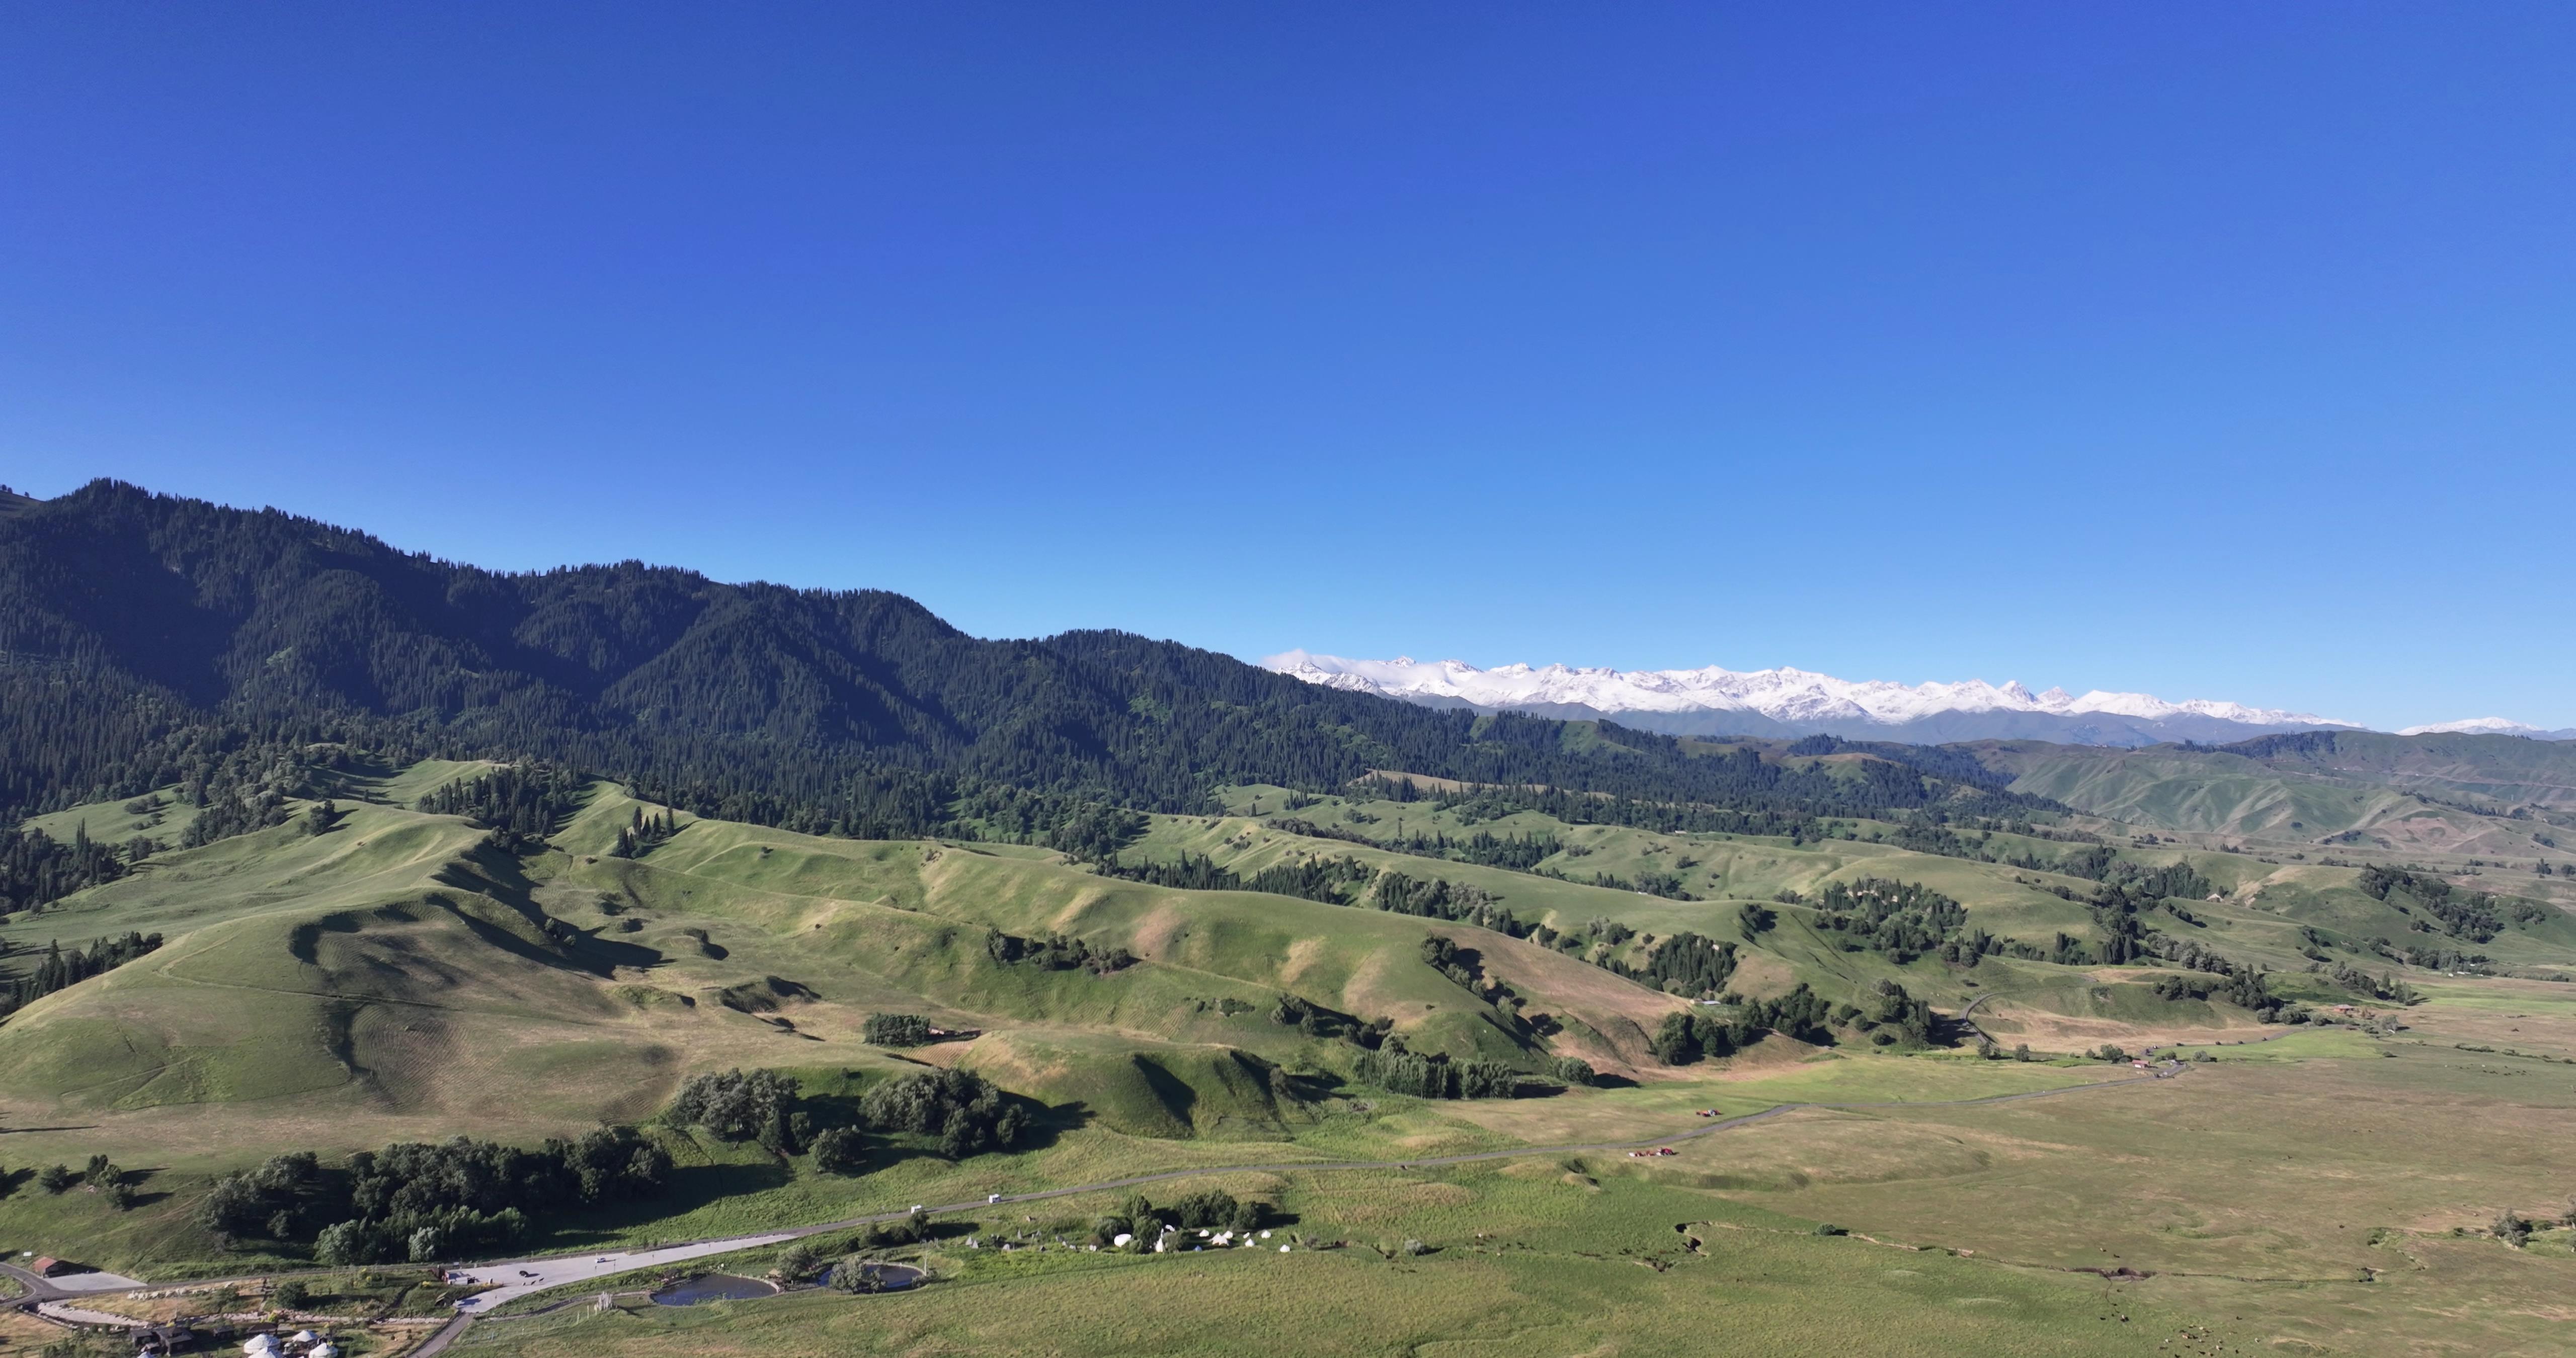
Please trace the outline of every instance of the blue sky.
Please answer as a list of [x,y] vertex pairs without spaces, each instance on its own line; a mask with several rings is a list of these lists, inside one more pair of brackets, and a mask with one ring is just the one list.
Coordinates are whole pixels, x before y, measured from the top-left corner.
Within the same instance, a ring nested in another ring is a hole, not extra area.
[[2561,4],[1784,6],[1298,5],[62,5],[14,7],[0,48],[0,482],[50,496],[98,475],[363,526],[398,544],[504,568],[635,557],[805,585],[892,587],[985,636],[1113,625],[1253,656],[1284,648],[1641,666],[1793,664],[1858,678],[1987,679],[2231,698],[2389,725],[2490,714],[2576,726],[2576,177],[2576,9]]

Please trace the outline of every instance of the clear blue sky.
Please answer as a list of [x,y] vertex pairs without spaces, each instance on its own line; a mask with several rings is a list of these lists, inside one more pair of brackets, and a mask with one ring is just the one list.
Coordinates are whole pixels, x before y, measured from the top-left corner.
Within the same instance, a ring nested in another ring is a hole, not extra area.
[[400,545],[507,568],[638,556],[739,578],[898,589],[985,636],[1113,625],[1253,656],[1284,648],[1661,667],[1798,665],[1859,678],[1982,678],[2234,698],[2390,725],[2487,714],[2576,726],[2576,5],[2552,4],[1300,5],[18,4],[0,29],[0,481],[47,496],[99,475],[366,527]]

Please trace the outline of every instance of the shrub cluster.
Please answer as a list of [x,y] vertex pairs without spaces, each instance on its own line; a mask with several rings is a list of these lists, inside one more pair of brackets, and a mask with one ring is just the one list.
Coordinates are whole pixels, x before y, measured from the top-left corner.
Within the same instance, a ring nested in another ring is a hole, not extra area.
[[902,1047],[921,1046],[931,1041],[931,1024],[923,1016],[911,1014],[873,1014],[864,1022],[863,1040],[871,1045]]

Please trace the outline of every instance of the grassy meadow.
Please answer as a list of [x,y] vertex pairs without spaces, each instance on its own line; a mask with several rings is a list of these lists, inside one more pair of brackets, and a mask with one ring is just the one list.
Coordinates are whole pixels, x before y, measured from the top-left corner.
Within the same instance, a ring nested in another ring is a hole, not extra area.
[[[2093,927],[2087,879],[1880,844],[1900,827],[1858,820],[1823,841],[1564,825],[1529,812],[1480,821],[1424,803],[1228,788],[1222,815],[1151,817],[1127,859],[1203,856],[1243,874],[1303,858],[1343,858],[1480,888],[1522,918],[1588,936],[1604,920],[1659,938],[1687,931],[1739,945],[1738,993],[1864,1001],[1890,980],[2043,1060],[1764,1041],[1724,1061],[1665,1066],[1647,1039],[1687,1004],[1563,950],[1462,925],[1274,895],[1145,886],[1025,845],[831,839],[680,815],[673,837],[633,859],[609,852],[642,805],[606,783],[543,845],[505,852],[474,824],[409,808],[474,765],[429,763],[320,786],[347,814],[325,834],[290,824],[148,859],[132,876],[0,921],[0,970],[21,973],[48,944],[158,932],[161,948],[0,1021],[0,1244],[171,1280],[307,1265],[300,1248],[216,1241],[193,1216],[211,1181],[285,1149],[347,1152],[463,1133],[521,1143],[652,1117],[691,1074],[768,1067],[831,1099],[939,1065],[974,1069],[1037,1111],[1027,1145],[953,1161],[901,1137],[875,1141],[855,1173],[656,1125],[676,1164],[666,1197],[547,1221],[533,1249],[587,1250],[697,1239],[1185,1170],[1157,1199],[1212,1185],[1276,1204],[1297,1247],[1167,1257],[916,1247],[938,1281],[899,1298],[811,1293],[683,1310],[628,1303],[477,1325],[457,1353],[1501,1353],[2535,1353],[2552,1351],[2576,1254],[2557,1231],[2515,1250],[2486,1232],[2501,1211],[2556,1220],[2576,1190],[2576,1162],[2551,1137],[2576,1101],[2576,986],[2536,978],[2576,964],[2576,926],[2556,915],[2481,945],[2511,977],[2396,969],[2424,1002],[2359,1005],[2372,1027],[2268,1028],[2225,1000],[2159,998],[2163,967],[2078,967],[1992,956],[1972,967],[1848,949],[1796,904],[1749,937],[1744,906],[1874,877],[1934,888],[1995,934],[2038,940]],[[2156,926],[2273,970],[2276,992],[2326,1007],[2351,997],[2305,968],[2314,937],[2405,939],[2416,920],[2289,839],[2173,843],[2202,820],[2237,832],[2388,822],[2386,808],[2256,810],[2260,790],[2136,793],[2141,824],[2090,821],[2125,860],[2200,870],[2216,896]],[[1414,1048],[1538,1070],[1577,1054],[1613,1078],[1540,1097],[1427,1102],[1356,1084],[1351,1045],[1270,1018],[1282,994],[1361,1020],[1382,1018]],[[1279,825],[1282,815],[1351,834],[1534,834],[1558,841],[1546,876],[1419,857]],[[1565,1026],[1543,1039],[1423,959],[1434,932]],[[42,819],[46,833],[171,834],[177,803],[75,808]],[[1134,963],[1104,970],[1000,961],[993,933],[1127,949]],[[137,1190],[123,1210],[89,1187],[43,1192],[32,1171],[105,1154]],[[2206,1054],[2167,1081],[2071,1055],[2104,1042]],[[864,1043],[867,1017],[915,1012],[962,1037],[904,1051]],[[1089,1218],[1118,1196],[1097,1193],[977,1218],[983,1231]],[[1592,875],[1676,877],[1692,902],[1592,884]],[[1993,833],[1992,856],[2055,859],[2065,841]],[[1554,1148],[1672,1138],[1673,1157]],[[1330,1168],[1489,1153],[1501,1158],[1433,1169]],[[1784,1105],[1815,1105],[1700,1138],[1682,1134]]]

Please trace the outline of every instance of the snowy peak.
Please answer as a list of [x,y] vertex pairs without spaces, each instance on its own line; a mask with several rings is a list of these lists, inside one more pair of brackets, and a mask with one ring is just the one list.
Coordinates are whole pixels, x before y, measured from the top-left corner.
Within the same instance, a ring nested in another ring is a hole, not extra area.
[[1661,718],[1637,724],[1718,732],[1732,724],[1740,734],[1765,734],[1777,729],[1869,734],[1868,728],[1939,728],[1935,739],[1979,738],[1970,730],[2131,744],[2159,739],[2249,735],[2261,730],[2337,727],[2359,729],[2353,724],[2310,714],[2204,699],[2171,702],[2147,694],[2094,691],[2077,696],[2055,687],[2036,695],[2016,679],[1999,687],[1980,680],[1909,685],[1887,681],[1853,681],[1790,668],[1737,672],[1714,666],[1687,670],[1637,671],[1518,663],[1483,670],[1453,659],[1427,663],[1404,657],[1384,662],[1295,651],[1266,658],[1265,667],[1309,682],[1430,704],[1565,714],[1579,709],[1626,719]]
[[2497,734],[2545,737],[2556,734],[2535,726],[2498,717],[2483,717],[2404,728],[2397,734],[2410,736],[2432,734]]

